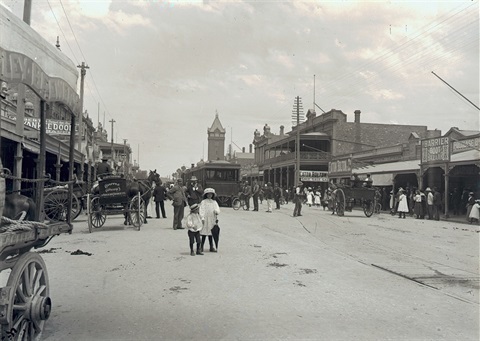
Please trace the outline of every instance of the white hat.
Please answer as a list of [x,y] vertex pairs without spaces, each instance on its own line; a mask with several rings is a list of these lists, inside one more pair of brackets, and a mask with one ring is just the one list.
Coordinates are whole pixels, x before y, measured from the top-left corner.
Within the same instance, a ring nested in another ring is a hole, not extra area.
[[197,181],[198,179],[197,180],[196,176],[192,176],[190,180],[193,181]]
[[427,191],[431,191],[430,187],[428,187],[424,190],[427,192]]
[[214,189],[212,188],[206,188],[204,191],[203,197],[206,198],[206,196],[208,193],[212,193],[213,194],[212,199],[216,197],[215,196],[216,194]]

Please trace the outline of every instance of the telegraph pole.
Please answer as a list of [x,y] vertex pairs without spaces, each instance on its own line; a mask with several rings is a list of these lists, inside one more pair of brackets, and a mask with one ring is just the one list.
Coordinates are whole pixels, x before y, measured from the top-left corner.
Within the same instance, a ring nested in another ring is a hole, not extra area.
[[292,119],[296,119],[296,145],[295,149],[296,153],[295,157],[296,159],[295,174],[295,186],[297,185],[300,179],[300,156],[301,158],[300,151],[300,126],[299,128],[301,116],[303,117],[303,110],[301,102],[301,99],[298,95],[295,99],[294,106],[294,110],[292,113]]
[[[80,114],[78,124],[79,128],[78,139],[78,145],[77,149],[81,152],[82,152],[82,146],[83,124],[83,112],[84,90],[84,82],[86,73],[86,69],[90,68],[84,63],[86,62],[82,62],[81,64],[76,67],[81,69],[81,73],[80,94]],[[84,161],[82,160],[80,167],[80,180],[83,180],[84,170]]]
[[116,122],[113,118],[108,122],[111,122],[111,147],[112,163],[114,160],[114,146],[113,148],[114,140],[113,135],[114,131],[113,126],[114,128],[114,123]]

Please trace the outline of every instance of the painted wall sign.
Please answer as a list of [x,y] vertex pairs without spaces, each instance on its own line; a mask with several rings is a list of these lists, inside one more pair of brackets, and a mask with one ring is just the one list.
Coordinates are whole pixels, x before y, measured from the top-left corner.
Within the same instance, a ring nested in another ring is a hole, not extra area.
[[462,151],[474,149],[480,149],[480,137],[475,137],[477,138],[467,139],[463,140],[453,141],[452,146],[452,153],[460,152]]
[[318,182],[328,182],[328,174],[327,172],[315,171],[304,171],[300,170],[299,176],[301,181]]
[[438,137],[440,138],[435,138],[421,141],[421,163],[438,162],[446,162],[450,161],[450,148],[449,137]]
[[349,157],[348,159],[345,159],[337,160],[329,162],[329,174],[336,173],[351,173],[352,171],[352,161]]

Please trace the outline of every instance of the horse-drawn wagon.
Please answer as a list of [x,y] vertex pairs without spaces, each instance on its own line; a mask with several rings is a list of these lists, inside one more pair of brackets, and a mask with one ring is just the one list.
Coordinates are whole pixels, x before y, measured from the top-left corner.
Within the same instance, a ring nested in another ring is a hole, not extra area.
[[145,192],[138,190],[134,196],[129,195],[130,190],[127,184],[127,179],[122,176],[116,175],[106,175],[98,183],[98,191],[92,195],[87,193],[87,211],[89,232],[92,232],[94,228],[99,228],[103,226],[106,220],[107,215],[123,214],[125,217],[125,224],[130,223],[136,230],[140,230],[141,225],[143,224],[146,218],[146,204],[143,196]]
[[368,187],[360,187],[348,186],[344,185],[346,186],[339,187],[334,190],[335,200],[335,210],[338,216],[343,216],[345,211],[349,211],[351,212],[354,206],[361,206],[366,217],[371,217],[374,212],[374,210],[376,203],[376,189]]
[[47,218],[51,221],[66,221],[66,214],[71,200],[71,221],[75,220],[81,213],[85,205],[86,192],[84,187],[86,183],[81,183],[77,181],[73,185],[73,193],[70,201],[69,194],[68,185],[59,185],[52,187],[46,187],[44,190],[44,211]]

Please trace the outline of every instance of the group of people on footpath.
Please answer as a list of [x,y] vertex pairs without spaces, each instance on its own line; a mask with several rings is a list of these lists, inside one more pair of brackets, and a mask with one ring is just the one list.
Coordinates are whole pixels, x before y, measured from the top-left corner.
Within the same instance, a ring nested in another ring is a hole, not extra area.
[[[187,229],[189,239],[190,253],[192,256],[199,255],[203,255],[204,247],[206,240],[209,239],[209,252],[218,252],[213,243],[212,230],[218,221],[217,217],[220,213],[219,205],[215,199],[216,195],[214,188],[203,189],[194,175],[188,182],[186,187],[181,178],[177,179],[175,184],[170,188],[165,188],[162,183],[156,184],[152,194],[155,202],[156,218],[160,219],[160,209],[163,218],[166,218],[164,204],[167,199],[172,201],[172,205],[174,210],[173,217],[173,230]],[[185,209],[188,205],[190,212],[185,217]],[[193,249],[196,242],[196,250]]]
[[267,211],[265,212],[272,213],[273,211],[273,203],[275,203],[275,209],[278,210],[280,209],[282,199],[284,200],[283,190],[276,182],[273,187],[271,182],[267,182],[262,188],[255,179],[250,186],[250,184],[247,180],[241,187],[239,193],[240,198],[245,201],[246,210],[250,210],[250,201],[252,198],[253,204],[253,211],[259,211],[259,200],[261,204],[265,199],[267,203]]

